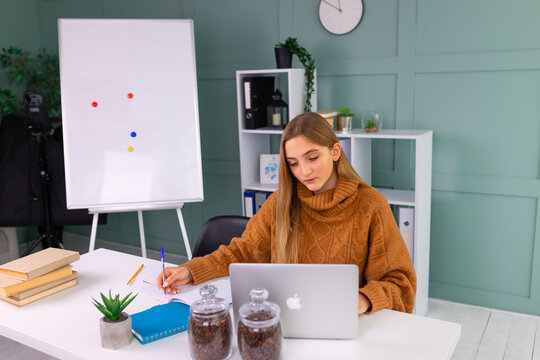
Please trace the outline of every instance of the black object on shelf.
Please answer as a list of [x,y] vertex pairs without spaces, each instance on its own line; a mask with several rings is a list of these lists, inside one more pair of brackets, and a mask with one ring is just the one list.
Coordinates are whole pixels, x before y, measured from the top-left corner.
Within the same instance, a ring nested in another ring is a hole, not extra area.
[[245,129],[255,129],[265,127],[267,123],[267,108],[268,104],[272,99],[272,95],[274,91],[274,77],[264,76],[260,76],[256,77],[245,77],[243,81],[244,91],[244,109]]
[[291,68],[292,64],[292,54],[288,48],[280,47],[275,47],[275,49],[276,65],[278,69],[289,68]]
[[272,99],[269,103],[267,109],[267,119],[268,127],[273,128],[280,129],[284,129],[288,122],[288,107],[287,103],[282,100],[282,94],[280,90],[276,89],[272,96]]

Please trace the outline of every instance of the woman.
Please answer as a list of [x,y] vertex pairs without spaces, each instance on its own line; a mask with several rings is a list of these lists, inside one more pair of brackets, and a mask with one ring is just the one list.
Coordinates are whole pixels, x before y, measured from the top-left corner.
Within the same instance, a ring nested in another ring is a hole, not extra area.
[[211,254],[197,258],[177,267],[165,269],[166,280],[163,284],[161,273],[157,279],[158,287],[172,293],[178,293],[177,286],[189,283],[197,284],[216,277],[228,275],[228,264],[235,262],[356,264],[359,268],[359,297],[358,314],[372,312],[385,308],[412,313],[416,289],[416,276],[405,244],[398,229],[386,199],[374,189],[362,181],[342,152],[341,146],[332,128],[324,118],[315,113],[306,113],[298,116],[289,123],[282,134],[280,151],[279,186],[249,222],[241,238],[234,238],[228,246],[222,246]]

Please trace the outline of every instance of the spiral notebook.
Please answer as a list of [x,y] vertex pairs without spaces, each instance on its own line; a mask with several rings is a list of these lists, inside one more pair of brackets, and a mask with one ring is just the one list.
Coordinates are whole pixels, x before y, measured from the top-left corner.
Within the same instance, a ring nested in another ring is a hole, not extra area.
[[173,302],[155,306],[143,311],[131,315],[132,321],[132,335],[142,344],[146,344],[187,330],[190,313],[189,306],[183,303]]

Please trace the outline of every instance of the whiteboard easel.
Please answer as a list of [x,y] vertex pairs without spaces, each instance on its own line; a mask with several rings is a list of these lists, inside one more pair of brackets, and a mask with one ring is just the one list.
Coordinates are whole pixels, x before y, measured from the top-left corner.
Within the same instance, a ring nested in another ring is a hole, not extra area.
[[[111,209],[95,208],[93,209],[89,209],[89,213],[93,213],[93,217],[89,248],[89,252],[94,251],[97,231],[98,219],[100,213],[121,212],[126,212],[131,210],[125,208],[112,210]],[[177,214],[188,259],[191,260],[192,254],[188,239],[187,233],[181,210],[185,204],[181,203],[176,208]],[[137,211],[138,217],[140,235],[141,245],[142,257],[147,258],[146,249],[146,244],[145,240],[143,219],[142,212],[144,210],[137,209],[131,211]],[[164,208],[157,206],[153,206],[145,210],[157,210],[170,209],[170,205]]]
[[87,209],[94,215],[89,250],[94,250],[99,213],[137,211],[140,232],[142,255],[146,258],[146,247],[142,211],[161,209],[176,209],[188,257],[192,256],[181,210],[185,203],[204,201],[203,187],[193,20],[183,19],[59,19],[58,24],[65,170],[66,176],[66,197],[68,209]]

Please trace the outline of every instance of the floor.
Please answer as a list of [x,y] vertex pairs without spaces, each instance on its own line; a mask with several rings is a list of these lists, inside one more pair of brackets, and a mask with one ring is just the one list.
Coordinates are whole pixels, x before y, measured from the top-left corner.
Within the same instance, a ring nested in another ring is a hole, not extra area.
[[[540,317],[496,310],[430,298],[428,316],[429,317],[462,324],[462,335],[451,360],[540,360]],[[44,360],[57,359],[4,337],[0,336],[0,358],[4,360]],[[64,243],[67,248],[83,253],[87,251],[87,242],[74,238],[64,237]],[[96,247],[104,247],[120,250],[113,244],[96,242]],[[126,248],[122,251],[140,255],[140,248]],[[148,251],[148,257],[159,259],[159,254]],[[181,263],[182,258],[176,261],[170,260],[174,263]]]
[[540,317],[496,310],[450,302],[436,299],[429,299],[428,317],[454,322],[462,324],[462,335],[451,360],[540,360]]

